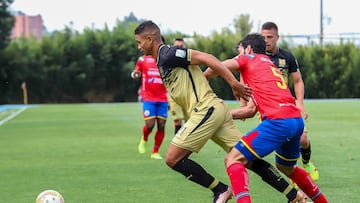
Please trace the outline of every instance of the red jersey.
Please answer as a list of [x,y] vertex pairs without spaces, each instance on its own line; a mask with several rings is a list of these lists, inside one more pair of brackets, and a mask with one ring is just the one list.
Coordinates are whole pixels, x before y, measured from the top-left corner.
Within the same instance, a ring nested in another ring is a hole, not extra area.
[[162,82],[160,75],[155,59],[151,56],[143,56],[139,57],[136,63],[135,70],[140,71],[142,74],[142,86],[141,90],[142,98],[143,101],[160,102],[167,102],[167,91],[165,87]]
[[262,118],[273,119],[298,118],[301,116],[300,110],[296,106],[295,99],[292,95],[287,85],[287,83],[279,70],[265,54],[249,54],[245,55],[239,55],[236,59],[239,65],[239,71],[243,78],[245,84],[252,88],[253,92],[252,98]]

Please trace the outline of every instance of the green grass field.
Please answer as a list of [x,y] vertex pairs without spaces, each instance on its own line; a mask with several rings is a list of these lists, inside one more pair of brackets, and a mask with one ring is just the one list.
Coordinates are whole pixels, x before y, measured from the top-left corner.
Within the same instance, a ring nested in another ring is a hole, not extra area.
[[[113,104],[81,104],[41,105],[30,107],[12,119],[0,125],[0,203],[35,203],[36,196],[43,190],[52,189],[59,191],[64,197],[66,203],[191,203],[211,203],[212,193],[187,180],[181,175],[169,169],[162,160],[150,160],[150,151],[144,155],[137,154],[137,146],[140,139],[143,122],[140,103],[115,103]],[[312,144],[312,159],[321,174],[318,184],[331,203],[360,203],[360,176],[360,146],[360,100],[316,100],[306,102],[306,107],[311,115],[306,124]],[[216,145],[210,141],[199,154],[193,154],[192,158],[200,163],[219,179],[228,183],[223,160],[225,153]],[[250,172],[250,191],[254,203],[277,203],[286,202],[285,197],[261,181],[259,177]],[[166,128],[166,137],[160,153],[164,155],[173,134],[172,120],[170,116]],[[244,133],[256,125],[258,121],[255,117],[244,122],[235,121],[240,130]],[[0,121],[5,119],[15,111],[7,110],[0,113]],[[273,154],[266,158],[273,164]],[[153,144],[153,133],[151,134],[149,146]],[[229,103],[230,108],[234,108],[239,104]]]

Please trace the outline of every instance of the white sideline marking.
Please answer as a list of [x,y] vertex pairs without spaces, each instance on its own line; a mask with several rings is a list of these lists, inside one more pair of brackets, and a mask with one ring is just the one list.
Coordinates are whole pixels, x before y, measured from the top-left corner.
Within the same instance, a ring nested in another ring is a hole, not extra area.
[[28,107],[23,107],[17,111],[13,113],[9,116],[2,120],[0,120],[0,126],[4,124],[5,123],[18,115],[26,109]]

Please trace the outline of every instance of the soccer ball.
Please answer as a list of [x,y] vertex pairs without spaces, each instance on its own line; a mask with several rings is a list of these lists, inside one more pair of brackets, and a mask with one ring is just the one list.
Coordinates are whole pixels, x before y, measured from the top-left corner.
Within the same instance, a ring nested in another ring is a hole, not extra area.
[[36,199],[36,203],[64,203],[64,199],[60,193],[54,190],[45,190],[38,195]]

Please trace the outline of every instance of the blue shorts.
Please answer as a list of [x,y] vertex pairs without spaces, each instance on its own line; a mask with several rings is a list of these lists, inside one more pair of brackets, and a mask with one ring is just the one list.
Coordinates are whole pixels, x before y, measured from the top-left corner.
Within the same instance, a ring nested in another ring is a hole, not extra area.
[[144,101],[143,104],[143,114],[144,120],[152,119],[154,118],[158,118],[166,120],[167,119],[168,107],[168,102],[154,102]]
[[295,165],[297,160],[300,156],[300,138],[304,130],[304,123],[303,118],[290,118],[288,119],[264,120],[254,129],[245,134],[235,146],[246,158],[250,162],[256,159],[260,159],[265,156],[275,151],[276,157],[276,162],[283,165],[291,166]]

